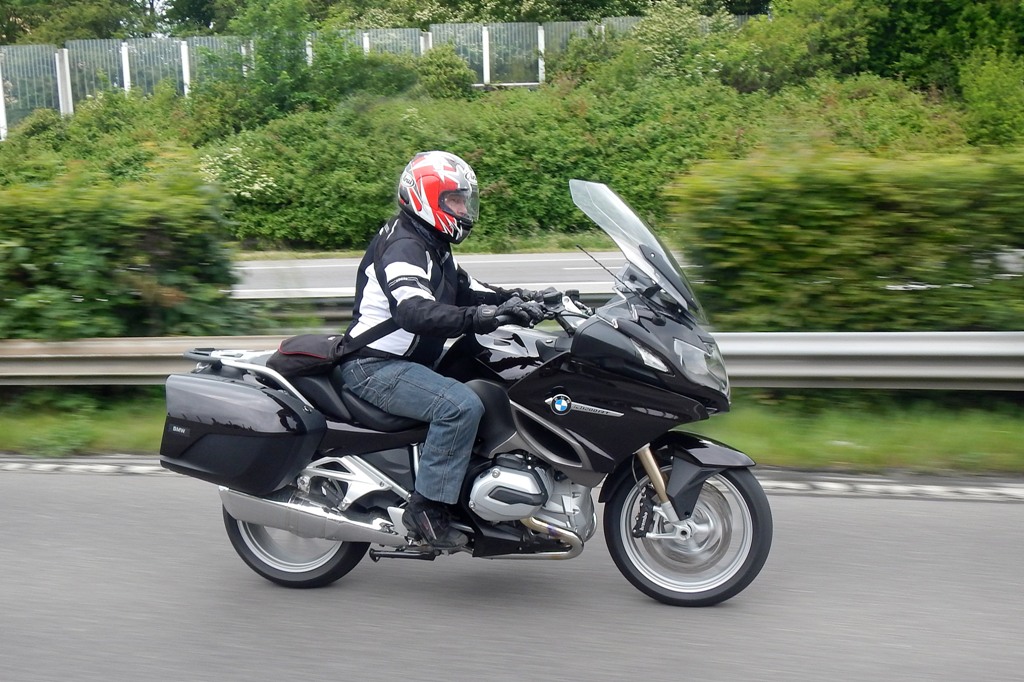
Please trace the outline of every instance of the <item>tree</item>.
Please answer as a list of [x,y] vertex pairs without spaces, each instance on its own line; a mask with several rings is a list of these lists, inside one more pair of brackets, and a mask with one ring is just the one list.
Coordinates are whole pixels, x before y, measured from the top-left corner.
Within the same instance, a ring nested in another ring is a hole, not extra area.
[[956,89],[958,81],[959,64],[977,49],[990,48],[1013,55],[1024,55],[1024,7],[1019,0],[987,0],[981,3],[974,0],[884,0],[888,8],[885,19],[872,26],[868,36],[871,69],[883,76],[903,77],[917,86],[932,86],[944,89]]
[[4,34],[0,42],[9,43],[62,44],[68,40],[142,37],[151,35],[156,29],[159,18],[158,0],[58,0],[51,2],[40,0],[0,0],[0,29]]
[[167,4],[163,17],[171,32],[180,35],[211,34],[224,33],[230,23],[244,7],[244,0],[170,0]]

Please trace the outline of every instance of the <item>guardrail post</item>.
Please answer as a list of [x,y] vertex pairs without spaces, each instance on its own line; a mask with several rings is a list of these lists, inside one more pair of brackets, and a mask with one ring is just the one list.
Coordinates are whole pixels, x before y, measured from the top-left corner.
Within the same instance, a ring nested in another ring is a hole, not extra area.
[[55,54],[55,58],[57,74],[58,98],[61,116],[68,116],[72,115],[74,111],[73,96],[70,74],[69,53],[67,48],[61,48]]
[[0,142],[6,139],[8,131],[8,122],[6,112],[6,88],[4,82],[2,65],[4,60],[0,58]]

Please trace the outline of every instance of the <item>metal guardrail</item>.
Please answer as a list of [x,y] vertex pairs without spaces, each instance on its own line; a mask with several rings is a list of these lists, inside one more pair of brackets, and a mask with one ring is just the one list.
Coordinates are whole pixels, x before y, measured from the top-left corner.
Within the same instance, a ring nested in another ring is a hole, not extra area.
[[[1024,391],[1024,332],[958,332],[946,333],[716,333],[734,386],[743,387],[933,389]],[[170,373],[187,372],[195,364],[180,357],[184,351],[196,347],[247,349],[275,349],[283,336],[233,336],[229,337],[193,337],[90,339],[64,342],[0,341],[0,385],[130,385],[161,384]]]

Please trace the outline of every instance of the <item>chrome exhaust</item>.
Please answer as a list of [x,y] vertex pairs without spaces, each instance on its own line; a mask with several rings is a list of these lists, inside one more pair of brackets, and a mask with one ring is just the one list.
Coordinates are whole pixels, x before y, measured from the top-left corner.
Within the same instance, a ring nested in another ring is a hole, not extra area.
[[568,545],[570,549],[560,552],[544,552],[529,554],[515,554],[491,556],[485,558],[497,560],[515,559],[520,560],[536,560],[541,559],[556,560],[573,559],[583,551],[584,543],[578,535],[570,531],[540,520],[534,517],[528,517],[519,521],[524,525],[534,531],[548,536]]
[[287,488],[265,497],[256,497],[220,486],[221,500],[228,513],[237,520],[245,522],[284,530],[299,536],[349,542],[367,542],[390,546],[406,546],[405,538],[397,532],[389,519],[364,513],[362,518],[355,518],[356,514],[337,511],[302,497],[295,491]]

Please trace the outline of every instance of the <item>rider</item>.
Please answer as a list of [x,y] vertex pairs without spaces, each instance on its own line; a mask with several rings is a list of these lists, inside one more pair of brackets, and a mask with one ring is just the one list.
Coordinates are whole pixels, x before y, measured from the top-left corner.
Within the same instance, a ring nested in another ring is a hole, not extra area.
[[503,316],[525,326],[543,319],[543,308],[531,299],[539,294],[521,289],[507,290],[478,282],[455,263],[450,244],[459,244],[468,236],[478,216],[479,197],[476,176],[469,164],[454,154],[441,151],[417,153],[401,174],[397,189],[398,211],[372,239],[359,268],[350,337],[357,337],[385,323],[375,334],[391,330],[348,356],[342,367],[344,382],[357,396],[389,413],[430,422],[421,452],[414,490],[402,519],[407,528],[436,549],[450,549],[465,545],[469,538],[451,525],[449,505],[456,504],[484,407],[475,393],[458,381],[442,376],[431,369],[443,350],[445,339],[471,332],[486,333],[496,330]]

